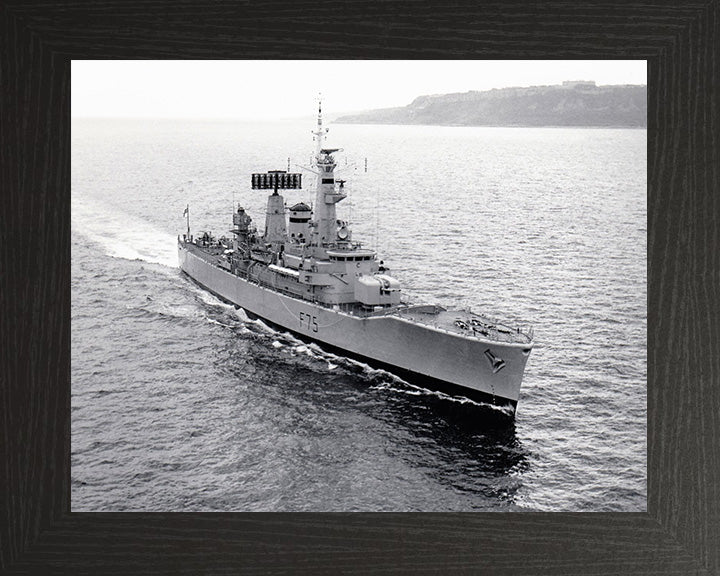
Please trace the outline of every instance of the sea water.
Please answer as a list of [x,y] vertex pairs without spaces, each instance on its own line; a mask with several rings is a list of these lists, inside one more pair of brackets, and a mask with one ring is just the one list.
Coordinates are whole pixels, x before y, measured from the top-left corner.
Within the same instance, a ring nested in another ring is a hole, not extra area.
[[[191,230],[230,236],[232,206],[242,203],[262,231],[266,193],[250,190],[250,173],[308,166],[313,150],[312,121],[263,123],[77,119],[72,124],[72,510],[77,511],[516,511],[642,511],[646,510],[647,249],[646,130],[617,129],[516,128],[332,125],[326,145],[339,148],[337,179],[345,179],[348,198],[338,206],[339,217],[351,221],[355,239],[376,250],[411,300],[469,308],[517,324],[533,324],[536,343],[528,361],[515,422],[494,422],[483,409],[409,386],[391,375],[339,357],[271,329],[197,287],[177,270],[176,237],[187,231],[183,211],[189,203]],[[303,191],[285,191],[285,202],[312,201],[313,175],[304,171]]]

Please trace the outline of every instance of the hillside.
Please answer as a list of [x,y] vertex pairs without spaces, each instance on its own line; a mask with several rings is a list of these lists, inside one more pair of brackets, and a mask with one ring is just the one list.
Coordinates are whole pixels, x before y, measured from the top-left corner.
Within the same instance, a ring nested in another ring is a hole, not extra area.
[[495,89],[487,91],[421,96],[405,107],[381,109],[340,117],[335,122],[342,123],[379,124],[413,124],[467,126],[532,126],[647,127],[647,85],[618,85],[598,86],[593,82],[579,81],[575,82],[565,82],[561,85]]

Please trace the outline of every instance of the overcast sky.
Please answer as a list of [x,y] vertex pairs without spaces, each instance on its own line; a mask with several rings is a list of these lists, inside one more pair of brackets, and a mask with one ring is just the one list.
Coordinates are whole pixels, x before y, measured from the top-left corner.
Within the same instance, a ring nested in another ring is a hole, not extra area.
[[417,96],[507,87],[558,84],[565,80],[593,80],[600,84],[646,84],[646,61],[478,61],[347,61],[328,60],[324,61],[72,61],[72,117],[228,118],[247,119],[279,119],[314,115],[318,93],[322,93],[324,108],[329,117],[346,112],[407,105]]

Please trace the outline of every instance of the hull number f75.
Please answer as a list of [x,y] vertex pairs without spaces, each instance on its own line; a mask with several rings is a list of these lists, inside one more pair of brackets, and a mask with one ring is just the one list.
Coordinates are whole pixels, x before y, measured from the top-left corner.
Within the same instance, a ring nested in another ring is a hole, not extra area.
[[318,332],[317,317],[303,312],[299,312],[300,327],[313,332]]

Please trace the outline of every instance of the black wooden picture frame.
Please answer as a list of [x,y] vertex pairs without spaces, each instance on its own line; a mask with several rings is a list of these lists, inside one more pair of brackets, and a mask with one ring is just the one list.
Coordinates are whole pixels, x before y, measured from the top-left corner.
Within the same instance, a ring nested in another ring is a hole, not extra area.
[[[0,358],[0,572],[11,574],[375,574],[640,574],[655,575],[720,574],[720,120],[720,0],[652,1],[445,2],[280,2],[117,0],[87,4],[64,0],[48,3],[6,0],[0,7]],[[128,514],[70,513],[70,61],[83,58],[106,59],[304,58],[646,59],[648,63],[648,513],[278,514]]]

